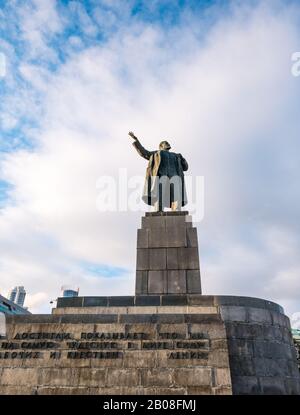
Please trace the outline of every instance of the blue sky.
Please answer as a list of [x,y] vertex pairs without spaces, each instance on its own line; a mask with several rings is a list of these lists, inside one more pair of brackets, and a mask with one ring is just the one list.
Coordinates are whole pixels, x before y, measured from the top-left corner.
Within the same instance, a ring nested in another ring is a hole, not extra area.
[[24,285],[28,292],[28,304],[33,311],[48,312],[50,300],[58,295],[61,285],[72,284],[79,286],[82,295],[126,295],[134,293],[135,246],[136,230],[140,223],[141,212],[103,213],[96,209],[97,179],[104,175],[117,176],[119,167],[128,168],[128,175],[143,175],[146,165],[135,154],[126,133],[133,129],[147,147],[155,148],[162,138],[169,137],[175,151],[182,152],[189,162],[191,175],[205,177],[205,217],[198,225],[203,288],[206,294],[246,295],[266,298],[281,303],[290,315],[299,311],[300,269],[299,250],[300,246],[299,197],[299,103],[300,79],[291,75],[291,54],[300,50],[300,6],[298,1],[112,1],[108,0],[83,2],[47,0],[43,1],[1,1],[0,22],[0,50],[6,61],[6,74],[0,78],[0,290],[3,295],[14,285]]

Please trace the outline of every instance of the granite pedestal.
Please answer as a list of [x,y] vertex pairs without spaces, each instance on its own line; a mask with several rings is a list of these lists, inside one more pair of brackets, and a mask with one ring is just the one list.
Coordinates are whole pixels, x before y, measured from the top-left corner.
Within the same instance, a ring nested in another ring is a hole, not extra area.
[[138,229],[137,238],[136,286],[136,294],[146,294],[150,295],[155,294],[201,294],[199,255],[197,233],[196,227],[193,227],[191,215],[190,217],[186,211],[181,212],[161,212],[147,213],[142,219],[142,228]]
[[59,298],[51,315],[25,315],[7,316],[7,329],[6,338],[0,340],[0,394],[147,394],[178,394],[182,395],[197,394],[247,394],[251,395],[280,394],[285,395],[300,394],[299,373],[289,320],[284,314],[282,307],[267,300],[246,297],[201,295],[197,234],[186,212],[160,214],[147,214],[142,220],[142,228],[138,230],[136,296],[86,297]]

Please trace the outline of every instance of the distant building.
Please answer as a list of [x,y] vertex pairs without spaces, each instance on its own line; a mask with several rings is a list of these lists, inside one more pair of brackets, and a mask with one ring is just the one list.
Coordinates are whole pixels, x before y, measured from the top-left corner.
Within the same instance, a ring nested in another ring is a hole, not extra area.
[[61,288],[62,296],[63,297],[78,297],[79,292],[79,288],[78,287],[76,288],[68,286],[64,286]]
[[31,314],[27,309],[6,298],[1,295],[0,296],[0,312],[4,313],[5,314]]
[[292,329],[292,334],[294,343],[296,348],[298,364],[299,369],[300,371],[300,329]]
[[18,286],[16,287],[15,287],[10,291],[8,296],[10,301],[11,301],[20,306],[21,307],[23,307],[25,301],[26,293],[26,292],[23,286]]

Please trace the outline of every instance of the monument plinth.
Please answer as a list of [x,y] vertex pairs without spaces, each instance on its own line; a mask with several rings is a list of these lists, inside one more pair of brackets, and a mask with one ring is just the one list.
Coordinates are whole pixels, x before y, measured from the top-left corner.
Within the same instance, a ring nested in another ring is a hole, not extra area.
[[160,294],[201,294],[200,272],[197,231],[196,227],[193,227],[191,215],[190,217],[186,211],[171,212],[148,212],[142,219],[142,228],[138,229],[137,238],[136,286],[136,295],[143,294],[147,295]]
[[246,297],[201,295],[201,289],[197,233],[187,212],[156,212],[146,214],[142,219],[142,227],[138,230],[137,247],[136,296],[86,297],[59,298],[51,315],[25,315],[7,316],[7,329],[6,338],[0,340],[0,394],[69,394],[130,395],[249,394],[300,394],[299,374],[289,321],[280,306],[269,301]]

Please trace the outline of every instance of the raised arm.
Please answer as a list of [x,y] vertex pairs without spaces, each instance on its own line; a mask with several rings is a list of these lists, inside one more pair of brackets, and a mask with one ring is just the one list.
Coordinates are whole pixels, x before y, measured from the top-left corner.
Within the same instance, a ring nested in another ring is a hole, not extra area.
[[154,152],[153,151],[149,151],[144,148],[141,144],[137,137],[135,136],[133,132],[129,132],[129,135],[132,139],[133,137],[134,142],[132,143],[133,145],[136,149],[139,154],[144,158],[148,160],[149,160],[151,156]]

